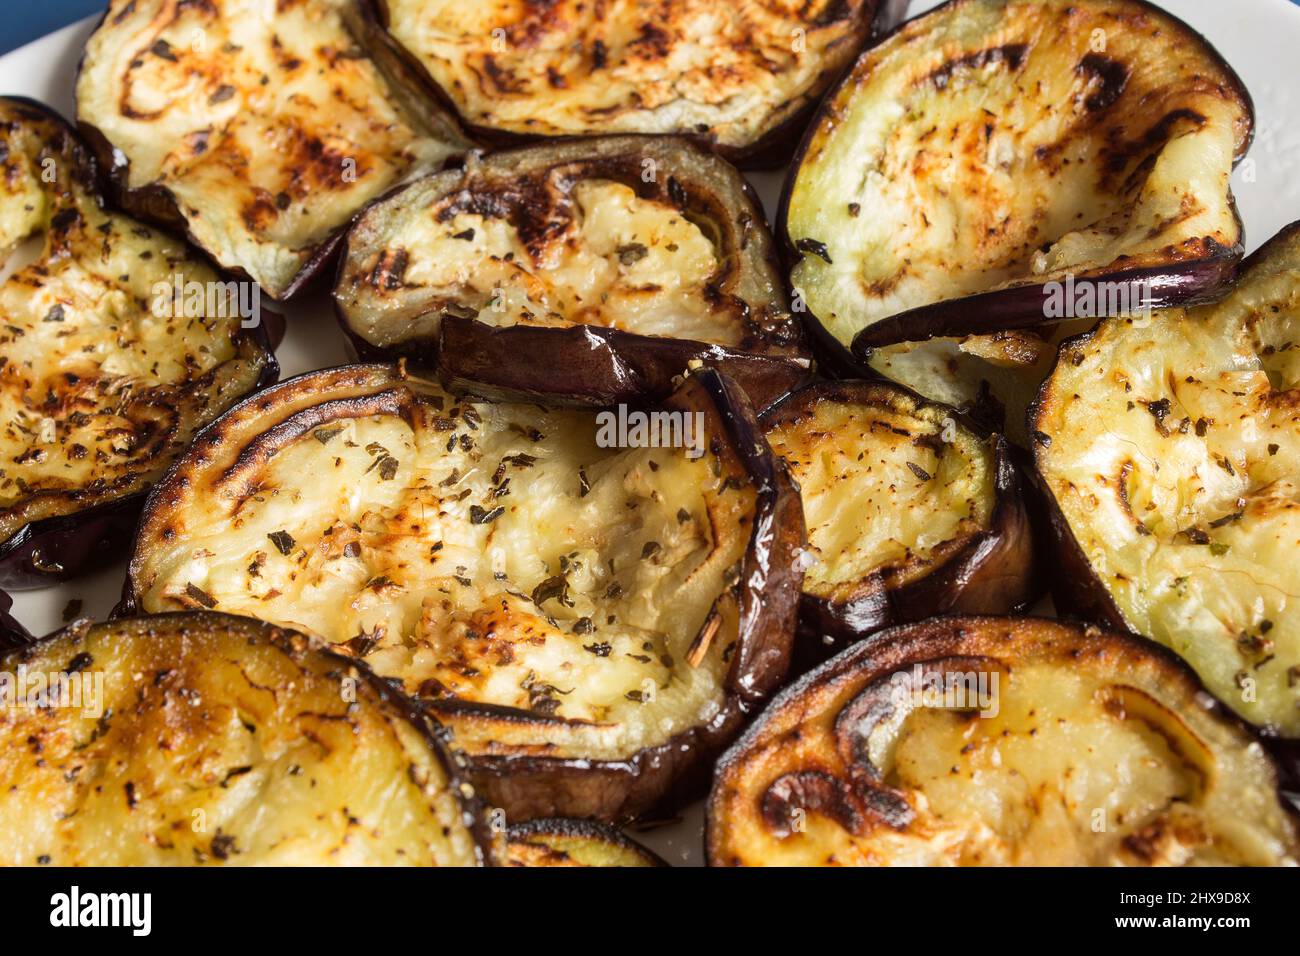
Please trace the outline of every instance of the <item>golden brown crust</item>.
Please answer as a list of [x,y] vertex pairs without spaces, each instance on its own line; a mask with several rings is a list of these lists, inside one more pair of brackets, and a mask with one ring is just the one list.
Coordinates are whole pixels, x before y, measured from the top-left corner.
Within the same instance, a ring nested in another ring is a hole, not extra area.
[[1161,648],[1134,638],[1041,618],[940,618],[887,631],[852,648],[782,692],[720,763],[708,809],[707,848],[714,865],[1184,865],[1193,863],[1263,865],[1294,863],[1300,851],[1295,819],[1280,799],[1277,770],[1252,733],[1211,700],[1188,669]]
[[881,629],[943,613],[1003,613],[1024,607],[1034,595],[1032,538],[1020,481],[1005,440],[999,435],[980,437],[952,409],[931,403],[888,383],[849,382],[817,383],[795,393],[764,414],[762,422],[774,452],[786,460],[801,490],[809,539],[802,603],[803,648],[814,659],[825,659],[841,647]]
[[127,606],[148,609],[208,606],[262,616],[341,644],[424,700],[454,732],[481,793],[516,819],[557,815],[628,819],[700,782],[710,759],[735,734],[744,713],[775,687],[787,668],[799,586],[793,555],[803,538],[797,493],[767,449],[742,393],[711,370],[698,371],[663,407],[697,430],[685,447],[630,447],[591,413],[468,402],[390,366],[355,366],[313,373],[258,396],[209,428],[149,502],[131,563]]
[[[1081,313],[1072,290],[1086,287],[1127,308],[1163,307],[1212,297],[1230,278],[1245,248],[1229,182],[1233,165],[1245,153],[1253,131],[1253,108],[1241,80],[1203,38],[1172,16],[1141,0],[954,0],[918,17],[862,56],[810,126],[787,186],[779,228],[794,259],[791,282],[840,354],[853,342],[855,361],[932,399],[963,406],[977,399],[973,386],[999,378],[989,362],[956,348],[955,338],[1059,321]],[[1061,285],[1071,289],[1069,306],[1056,305]]]
[[502,849],[487,832],[478,803],[468,796],[436,726],[365,666],[325,651],[305,636],[244,618],[202,612],[138,618],[99,625],[84,620],[3,658],[5,706],[0,713],[0,821],[0,860],[6,865],[478,865],[495,860]]
[[757,404],[779,396],[808,374],[808,358],[801,322],[791,314],[761,207],[747,182],[727,162],[685,140],[671,137],[621,136],[563,141],[470,158],[464,167],[423,178],[366,209],[348,233],[333,296],[341,323],[362,358],[404,358],[437,369],[444,380],[525,400],[601,405],[667,396],[673,379],[695,361],[721,368],[741,382]]
[[510,828],[507,837],[508,865],[519,867],[663,867],[669,865],[651,851],[630,839],[614,828],[588,820],[572,819],[536,819]]
[[0,447],[0,585],[20,587],[49,583],[74,573],[131,523],[141,495],[179,454],[197,430],[278,372],[261,312],[240,313],[251,297],[234,295],[192,247],[103,206],[87,150],[63,120],[42,105],[5,98],[0,101],[0,252],[7,256],[35,236],[40,250],[0,284]]
[[341,230],[359,208],[397,184],[437,167],[468,144],[452,123],[417,92],[418,84],[352,0],[302,0],[274,5],[269,23],[261,0],[218,0],[189,4],[168,0],[114,0],[86,47],[77,82],[78,115],[123,208],[187,233],[224,268],[250,277],[276,300],[293,296],[330,262]]
[[844,68],[874,28],[888,21],[898,4],[863,0],[772,0],[722,5],[695,0],[663,0],[650,4],[621,0],[544,2],[489,0],[470,5],[434,0],[376,0],[379,17],[397,43],[422,70],[440,98],[454,107],[469,128],[499,146],[535,138],[604,133],[686,134],[732,158],[753,156],[790,141],[810,108]]
[[1299,535],[1294,490],[1300,477],[1296,435],[1300,424],[1300,372],[1295,359],[1300,312],[1300,226],[1292,225],[1249,258],[1233,291],[1217,304],[1158,313],[1148,319],[1113,319],[1063,344],[1058,362],[1029,414],[1037,468],[1044,488],[1055,557],[1065,572],[1053,578],[1059,605],[1148,636],[1180,653],[1225,704],[1252,722],[1294,741],[1300,734],[1300,631],[1291,619],[1289,595],[1297,589],[1294,545]]

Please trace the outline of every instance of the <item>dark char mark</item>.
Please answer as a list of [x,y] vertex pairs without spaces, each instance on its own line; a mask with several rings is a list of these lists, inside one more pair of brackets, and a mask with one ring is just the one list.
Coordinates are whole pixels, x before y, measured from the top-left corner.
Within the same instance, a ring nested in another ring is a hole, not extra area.
[[1131,74],[1126,64],[1098,53],[1089,53],[1080,62],[1076,68],[1076,73],[1090,78],[1099,85],[1084,103],[1089,112],[1100,112],[1112,106],[1120,97],[1126,87]]
[[977,70],[991,65],[1004,66],[1012,72],[1020,70],[1023,65],[1030,46],[1025,43],[1016,43],[980,50],[947,62],[930,73],[924,81],[933,85],[940,90],[946,89],[954,74],[963,70]]

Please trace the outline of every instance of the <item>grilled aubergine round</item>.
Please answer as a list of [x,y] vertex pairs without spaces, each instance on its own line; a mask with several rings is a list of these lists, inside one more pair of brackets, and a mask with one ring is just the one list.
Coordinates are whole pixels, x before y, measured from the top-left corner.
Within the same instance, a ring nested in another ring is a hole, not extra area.
[[185,232],[223,268],[249,277],[274,299],[290,298],[331,262],[343,229],[361,207],[400,182],[438,168],[468,144],[452,123],[420,93],[420,83],[354,0],[298,0],[289,4],[260,0],[206,0],[199,4],[169,0],[111,0],[104,19],[88,41],[77,79],[78,118],[121,205],[136,215]]
[[725,4],[710,0],[665,0],[652,4],[623,0],[594,4],[578,0],[372,0],[380,21],[423,73],[438,97],[452,106],[477,136],[498,146],[543,137],[620,133],[679,134],[692,136],[730,158],[770,162],[787,156],[814,103],[850,62],[870,33],[896,23],[905,0],[760,0]]
[[960,405],[972,401],[987,376],[997,383],[999,366],[1033,364],[1034,337],[960,344],[951,338],[1117,313],[1122,308],[1162,307],[1210,295],[1230,279],[1242,253],[1242,231],[1228,183],[1233,166],[1249,145],[1254,121],[1250,98],[1235,73],[1196,32],[1156,7],[1136,0],[953,0],[911,22],[862,56],[810,126],[784,197],[780,228],[795,260],[790,279],[825,347],[841,354],[852,342],[855,359],[935,400]]
[[443,381],[514,399],[602,405],[670,394],[676,377],[694,360],[725,370],[760,406],[810,377],[801,323],[791,315],[761,207],[746,181],[725,161],[682,138],[621,136],[534,146],[467,160],[465,167],[424,178],[370,207],[348,232],[334,295],[341,322],[363,359],[408,357],[422,365],[437,364]]
[[823,660],[844,645],[883,628],[944,613],[1002,613],[1022,607],[1034,597],[1032,535],[1018,476],[1004,437],[980,438],[949,408],[924,401],[904,389],[886,383],[826,382],[803,388],[763,415],[762,423],[773,452],[785,460],[800,488],[809,544],[801,603],[802,649]]
[[1292,225],[1249,259],[1232,294],[1215,305],[1158,313],[1149,319],[1112,319],[1066,345],[1031,414],[1038,472],[1049,495],[1061,573],[1055,578],[1058,605],[1156,639],[1184,657],[1216,696],[1245,719],[1285,738],[1300,738],[1300,625],[1291,602],[1300,589],[1300,502],[1300,224]]
[[609,826],[587,820],[563,819],[536,819],[509,828],[507,835],[507,857],[509,865],[519,867],[663,867],[669,865],[651,851]]
[[291,380],[238,407],[202,434],[149,501],[131,560],[125,606],[151,611],[206,607],[257,616],[337,643],[418,697],[451,729],[479,790],[514,821],[546,816],[628,819],[702,782],[711,760],[786,671],[802,579],[794,564],[804,531],[797,490],[770,451],[740,389],[710,369],[692,374],[649,424],[626,411],[622,425],[594,412],[469,402],[393,367],[371,365],[320,371]]
[[432,720],[362,664],[329,652],[297,633],[245,618],[204,612],[135,618],[97,625],[84,620],[0,659],[7,701],[0,713],[0,858],[4,865],[482,865],[501,854]]
[[0,579],[0,588],[25,588],[54,583],[104,559],[103,550],[129,534],[144,492],[178,455],[198,428],[278,374],[264,321],[248,329],[238,299],[191,247],[104,207],[97,189],[91,156],[69,126],[49,109],[30,101],[0,97],[0,259],[7,263],[0,279]]
[[939,618],[883,632],[845,652],[782,692],[719,764],[707,816],[707,850],[713,865],[1285,865],[1300,859],[1296,819],[1279,797],[1276,767],[1249,730],[1214,703],[1189,670],[1165,650],[1140,639],[1045,619]]

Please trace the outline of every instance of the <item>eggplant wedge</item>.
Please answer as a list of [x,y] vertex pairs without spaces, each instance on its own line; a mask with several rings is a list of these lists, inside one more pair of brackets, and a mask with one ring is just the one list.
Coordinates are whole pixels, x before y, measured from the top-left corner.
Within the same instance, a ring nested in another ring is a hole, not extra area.
[[341,323],[363,360],[407,357],[423,366],[437,365],[443,382],[499,398],[600,406],[670,394],[674,378],[696,361],[720,368],[741,384],[759,407],[810,378],[801,323],[791,315],[761,207],[746,181],[727,162],[681,138],[622,136],[536,146],[469,160],[463,167],[419,180],[363,212],[347,236],[334,295]]
[[269,316],[255,310],[188,245],[103,207],[89,154],[70,127],[49,109],[30,101],[0,98],[0,260],[0,419],[0,588],[27,588],[53,583],[106,559],[103,551],[129,535],[145,490],[162,474],[200,427],[278,374],[268,335]]
[[780,229],[795,260],[790,279],[829,349],[842,351],[852,343],[855,358],[936,400],[953,400],[926,390],[932,379],[909,367],[924,358],[886,364],[893,352],[922,349],[941,364],[943,348],[920,345],[926,339],[1016,330],[1064,320],[1164,307],[1211,296],[1230,279],[1243,251],[1242,230],[1228,182],[1235,161],[1244,156],[1253,132],[1253,108],[1242,82],[1201,36],[1155,6],[1134,0],[954,0],[914,20],[861,57],[810,127],[787,187]]
[[502,852],[457,771],[440,729],[410,701],[356,661],[323,650],[306,636],[246,618],[203,612],[138,618],[97,625],[83,620],[0,659],[7,699],[0,718],[0,862],[7,866],[372,865],[471,866],[496,861]]
[[185,233],[225,269],[252,279],[274,300],[290,298],[331,263],[343,230],[359,208],[400,183],[438,168],[469,145],[453,123],[422,95],[420,82],[354,0],[300,0],[290,3],[238,0],[179,3],[174,0],[111,0],[104,18],[87,43],[76,84],[78,118],[120,205],[135,215]]
[[667,863],[651,851],[630,839],[614,828],[587,820],[559,819],[540,819],[509,827],[507,839],[507,857],[509,865],[519,867],[667,867]]
[[1032,535],[1018,476],[1006,440],[997,434],[983,439],[963,423],[951,408],[929,403],[894,385],[859,382],[826,382],[802,389],[763,415],[762,423],[773,452],[785,460],[800,488],[809,543],[801,603],[802,647],[819,649],[819,659],[884,627],[920,620],[941,613],[1002,613],[1023,607],[1034,597]]
[[480,138],[499,146],[539,138],[607,133],[687,134],[730,158],[771,162],[786,157],[813,107],[873,32],[896,23],[905,0],[814,0],[796,5],[782,0],[724,4],[703,0],[667,0],[653,4],[624,0],[593,4],[575,0],[479,0],[471,4],[448,0],[374,0],[379,19],[437,93]]
[[1217,697],[1248,721],[1293,741],[1300,736],[1300,625],[1289,602],[1300,586],[1295,546],[1300,532],[1300,226],[1295,223],[1249,259],[1232,294],[1215,305],[1159,313],[1150,319],[1107,320],[1091,333],[1067,342],[1031,414],[1037,469],[1050,500],[1058,559],[1057,597],[1061,606],[1150,637],[1183,656]]
[[1295,865],[1300,856],[1296,817],[1279,796],[1277,769],[1249,729],[1212,701],[1191,672],[1165,649],[1137,638],[1043,618],[938,618],[884,632],[844,652],[781,693],[720,763],[707,810],[707,851],[712,865],[827,866]]
[[395,367],[370,365],[314,372],[257,395],[208,428],[148,502],[131,561],[124,607],[152,611],[207,607],[259,617],[335,643],[406,688],[451,728],[478,790],[512,820],[559,816],[627,820],[702,783],[711,761],[787,670],[802,577],[794,563],[804,535],[798,495],[781,463],[773,457],[740,389],[710,369],[692,374],[669,401],[649,412],[608,413],[470,402]]

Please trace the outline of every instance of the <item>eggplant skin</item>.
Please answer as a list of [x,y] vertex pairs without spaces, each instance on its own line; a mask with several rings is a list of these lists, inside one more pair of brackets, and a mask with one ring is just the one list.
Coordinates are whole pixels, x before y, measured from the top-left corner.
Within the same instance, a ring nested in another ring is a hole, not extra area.
[[490,389],[492,397],[594,406],[668,396],[674,379],[694,361],[720,368],[739,382],[760,406],[811,377],[801,321],[791,315],[772,243],[758,199],[740,174],[726,162],[681,137],[621,136],[556,142],[468,159],[464,167],[423,178],[371,206],[357,220],[346,237],[334,293],[338,316],[359,357],[367,360],[404,358],[432,368],[451,386]]
[[1169,651],[1139,637],[1039,618],[940,617],[878,633],[841,654],[781,692],[719,763],[706,817],[706,846],[711,866],[1295,865],[1300,853],[1297,816],[1279,792],[1277,768],[1251,729],[1213,700],[1189,669]]
[[651,851],[613,828],[590,820],[557,819],[537,819],[510,827],[507,833],[507,856],[509,865],[519,867],[633,867],[644,868],[667,867],[667,863]]
[[1056,579],[1057,600],[1064,608],[1141,633],[1179,652],[1223,702],[1248,721],[1294,743],[1300,736],[1300,631],[1287,598],[1299,585],[1294,557],[1300,530],[1295,489],[1300,480],[1300,364],[1300,224],[1291,225],[1248,259],[1232,292],[1217,304],[1158,313],[1149,320],[1105,320],[1094,331],[1067,342],[1030,415],[1039,481],[1045,491],[1058,564],[1067,572]]
[[[0,761],[0,860],[5,865],[103,866],[158,865],[482,865],[503,860],[503,841],[492,835],[435,722],[361,663],[324,650],[304,635],[246,618],[199,612],[126,619],[100,625],[83,620],[0,659],[9,701],[0,714],[4,759]],[[31,706],[41,687],[48,687],[47,705]]]
[[[940,362],[941,343],[923,340],[1033,326],[1054,320],[1054,283],[1107,284],[1103,301],[1156,308],[1210,298],[1229,280],[1243,252],[1242,229],[1230,191],[1230,173],[1251,142],[1254,119],[1250,98],[1239,78],[1199,34],[1154,6],[1137,0],[953,0],[915,19],[862,55],[813,120],[787,183],[778,228],[794,260],[790,282],[828,336],[874,370],[937,400],[953,400],[925,389],[932,381],[900,356],[919,351]],[[1119,293],[1143,291],[1146,302]]]
[[456,110],[465,125],[484,141],[500,147],[537,139],[605,133],[687,134],[728,158],[778,164],[785,159],[814,106],[872,33],[893,25],[904,5],[900,0],[813,0],[803,3],[781,0],[721,4],[705,0],[669,0],[649,5],[629,0],[615,0],[596,6],[576,0],[484,0],[471,4],[434,0],[374,0],[376,15],[441,100]]
[[859,640],[883,628],[946,613],[990,614],[1022,609],[1037,595],[1033,537],[1019,477],[1007,442],[1001,435],[978,436],[953,409],[925,401],[904,389],[887,383],[823,382],[800,390],[764,414],[762,424],[775,454],[784,458],[801,490],[812,562],[805,575],[801,602],[802,648],[823,660],[845,643]]
[[178,279],[205,289],[219,289],[220,276],[190,246],[106,208],[97,190],[93,160],[69,125],[45,106],[26,100],[0,97],[0,255],[8,255],[31,240],[35,255],[0,284],[0,445],[0,587],[14,589],[47,586],[98,564],[129,535],[144,494],[199,429],[248,393],[274,380],[279,373],[269,342],[268,319],[248,330],[230,302],[205,297],[193,316],[184,307],[157,315],[161,289],[173,298]]
[[12,597],[6,592],[0,589],[0,651],[23,646],[31,642],[32,637],[25,627],[10,614],[12,606]]
[[207,428],[149,499],[134,547],[120,613],[204,607],[256,616],[330,642],[397,682],[449,729],[478,794],[513,821],[559,816],[625,821],[704,789],[712,761],[787,672],[802,578],[794,559],[805,538],[798,495],[783,465],[772,456],[743,392],[712,369],[693,371],[669,400],[651,411],[689,414],[699,458],[678,447],[648,447],[629,433],[622,448],[592,411],[474,402],[398,366],[351,366],[308,374],[256,395]]
[[418,80],[354,0],[304,0],[268,5],[262,0],[215,0],[179,4],[164,0],[113,0],[87,44],[76,83],[78,121],[95,151],[116,202],[135,215],[185,233],[227,271],[256,281],[265,293],[278,301],[296,295],[332,264],[341,232],[359,208],[402,182],[439,167],[470,145],[453,121],[427,100]]
[[[536,402],[575,407],[602,407],[664,398],[671,394],[686,369],[703,366],[718,370],[738,385],[756,409],[763,410],[813,379],[813,369],[809,360],[739,351],[683,340],[624,334],[621,330],[586,326],[555,328],[523,326],[493,327],[472,319],[443,314],[439,326],[435,364],[440,379],[448,388],[496,401]],[[359,355],[375,354],[362,346]]]

